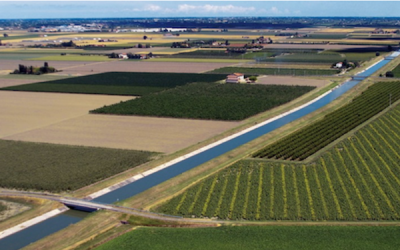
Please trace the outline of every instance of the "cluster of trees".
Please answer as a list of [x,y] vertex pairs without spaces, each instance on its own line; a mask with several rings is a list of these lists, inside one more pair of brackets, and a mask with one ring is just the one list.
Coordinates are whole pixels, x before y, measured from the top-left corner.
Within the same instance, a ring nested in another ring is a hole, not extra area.
[[[130,59],[143,59],[141,55],[139,54],[134,54],[129,52],[129,53],[126,54],[129,60]],[[114,53],[114,52],[109,55],[109,58],[120,58],[118,53]],[[146,55],[146,60],[147,58],[151,58],[153,57],[153,53],[151,51],[150,53]]]
[[192,46],[188,43],[186,42],[173,42],[171,46],[171,48],[189,48]]
[[[340,69],[353,69],[357,67],[359,67],[359,62],[356,61],[352,62],[348,62],[346,58],[344,61],[343,59],[342,66],[341,65]],[[331,68],[338,68],[337,66],[338,62],[336,62],[332,64]]]
[[50,73],[59,72],[58,70],[57,70],[53,67],[49,67],[48,63],[46,62],[45,62],[43,67],[26,66],[21,64],[20,63],[18,69],[15,69],[13,73],[11,74],[31,74],[38,75]]

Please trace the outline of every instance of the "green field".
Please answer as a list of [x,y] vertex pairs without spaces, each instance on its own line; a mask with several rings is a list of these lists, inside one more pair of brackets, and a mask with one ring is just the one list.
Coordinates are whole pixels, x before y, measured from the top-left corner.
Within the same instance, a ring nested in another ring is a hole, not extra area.
[[371,123],[326,152],[314,162],[309,164],[300,164],[260,160],[242,160],[196,184],[157,208],[157,212],[188,217],[215,217],[223,219],[240,220],[252,220],[335,221],[355,221],[400,220],[400,169],[399,165],[400,153],[400,106],[398,106]]
[[144,96],[140,98],[108,106],[90,112],[94,113],[128,115],[137,115],[180,118],[209,119],[212,120],[240,120],[288,102],[314,89],[314,87],[300,86],[264,85],[234,84],[204,83],[194,83],[185,86],[181,86],[165,91]]
[[392,70],[392,71],[394,75],[394,77],[400,77],[400,65],[397,66],[397,67]]
[[203,81],[212,82],[224,79],[225,75],[200,74],[190,73],[142,73],[120,72],[111,72],[98,74],[52,81],[22,85],[4,88],[2,90],[26,91],[47,92],[77,93],[96,94],[123,95],[128,95],[139,96],[160,91],[177,86],[186,84],[192,82],[198,82]]
[[[25,60],[39,57],[44,55],[37,52],[37,54],[31,53],[0,53],[0,60]],[[16,63],[15,68],[18,68],[18,66]]]
[[398,249],[400,241],[398,236],[400,232],[400,227],[393,226],[389,227],[363,227],[313,226],[240,226],[238,227],[194,228],[139,228],[121,236],[95,249],[98,250],[110,250],[114,249],[125,250],[131,249],[140,250],[179,250],[183,249],[200,250],[208,249],[223,250],[241,250],[245,249],[254,250],[273,250],[277,249],[282,250],[341,250],[345,249],[360,250],[374,250],[378,249],[393,250]]
[[217,69],[214,70],[206,73],[218,73],[231,74],[235,72],[239,72],[241,73],[251,75],[249,74],[258,75],[293,75],[297,76],[312,75],[331,75],[339,73],[341,71],[335,70],[312,69],[302,69],[280,68],[258,68],[238,67],[226,67]]
[[144,163],[150,160],[156,153],[140,151],[99,148],[36,143],[21,142],[0,140],[0,149],[1,153],[0,164],[0,187],[4,188],[47,191],[56,192],[74,190],[83,187]]
[[145,62],[149,61],[153,62],[187,62],[212,63],[231,63],[233,64],[243,62],[248,62],[251,60],[232,59],[226,59],[202,58],[152,58],[154,59],[143,61]]
[[367,61],[376,56],[374,52],[357,52],[359,53],[354,52],[350,53],[351,52],[331,51],[324,51],[320,53],[317,51],[302,52],[290,51],[282,51],[282,54],[280,54],[275,57],[260,58],[258,61],[263,62],[275,62],[298,63],[326,63],[330,64],[341,61],[345,60],[354,62],[355,61],[359,62],[363,61]]
[[108,58],[108,56],[100,55],[63,55],[65,56],[57,55],[53,55],[49,56],[46,56],[34,58],[25,59],[27,60],[36,61],[111,61],[116,59],[114,59]]
[[273,144],[268,146],[254,154],[254,157],[261,158],[292,160],[304,160],[340,137],[358,126],[380,112],[384,109],[389,106],[389,99],[394,102],[400,99],[400,82],[378,82],[371,86],[359,96],[355,98],[352,102],[327,115],[322,119],[289,135],[281,140]]

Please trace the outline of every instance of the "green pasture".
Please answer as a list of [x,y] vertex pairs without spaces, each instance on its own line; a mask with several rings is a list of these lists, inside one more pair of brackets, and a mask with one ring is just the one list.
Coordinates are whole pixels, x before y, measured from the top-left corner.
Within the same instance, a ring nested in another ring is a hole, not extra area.
[[108,56],[98,55],[72,55],[66,54],[68,55],[60,56],[62,55],[46,56],[26,59],[26,60],[37,61],[100,61],[111,61],[116,59],[113,59],[106,57]]

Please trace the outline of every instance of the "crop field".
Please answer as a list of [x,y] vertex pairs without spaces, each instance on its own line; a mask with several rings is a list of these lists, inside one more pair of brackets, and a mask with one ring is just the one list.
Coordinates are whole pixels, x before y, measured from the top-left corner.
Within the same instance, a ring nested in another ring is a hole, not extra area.
[[87,95],[70,94],[48,93],[16,92],[0,91],[0,107],[8,107],[0,109],[0,138],[13,135],[43,127],[73,118],[80,117],[87,114],[89,110],[93,109],[97,107],[131,99],[133,97],[113,96]]
[[278,85],[285,85],[294,86],[292,85],[301,86],[305,86],[322,87],[327,85],[332,82],[328,80],[314,79],[309,78],[305,77],[285,76],[259,76],[256,82],[257,84]]
[[140,250],[177,250],[184,249],[201,250],[205,249],[234,250],[250,249],[255,250],[275,249],[286,250],[318,250],[322,249],[337,250],[347,249],[360,250],[373,250],[378,249],[397,250],[399,244],[398,235],[400,232],[400,228],[395,226],[383,227],[355,227],[350,226],[346,227],[330,226],[238,226],[233,227],[193,228],[139,228],[123,235],[104,244],[97,248],[97,250],[110,250],[114,249],[125,250],[133,249]]
[[0,161],[1,176],[0,177],[0,187],[5,188],[14,188],[28,190],[42,190],[56,192],[74,190],[80,188],[118,173],[142,164],[150,160],[155,153],[140,151],[108,149],[58,145],[8,141],[0,140],[0,147],[2,154]]
[[102,55],[63,55],[65,56],[57,55],[52,55],[50,56],[46,56],[31,58],[26,59],[26,60],[37,61],[90,61],[97,61],[95,62],[110,61],[115,60]]
[[400,65],[399,65],[391,71],[393,72],[393,73],[395,77],[400,77]]
[[230,64],[249,62],[250,60],[235,59],[231,59],[207,58],[154,58],[150,60],[153,62],[183,62],[202,63],[232,63]]
[[312,164],[301,164],[254,160],[243,160],[211,176],[191,187],[182,193],[156,209],[160,212],[188,217],[193,215],[197,217],[217,217],[222,219],[241,220],[310,220],[314,221],[327,220],[342,220],[347,221],[370,220],[400,220],[400,200],[400,168],[398,163],[400,148],[400,105],[396,107],[347,138],[325,153]]
[[[51,143],[57,144],[76,145],[122,149],[142,150],[149,151],[167,153],[171,153],[190,146],[224,132],[240,124],[237,122],[210,121],[187,119],[159,118],[153,117],[131,116],[97,115],[86,114],[75,118],[67,119],[50,125],[34,128],[2,138],[8,140]],[[42,116],[37,116],[38,119]]]
[[400,98],[400,87],[399,82],[379,82],[371,86],[358,97],[355,98],[352,102],[325,116],[323,119],[312,124],[289,135],[281,140],[265,148],[254,154],[255,158],[262,158],[292,160],[304,160],[340,137],[380,112],[384,109],[389,106],[390,98],[393,103]]
[[127,72],[123,73],[113,72],[105,73],[72,78],[64,79],[53,81],[3,88],[2,90],[24,91],[47,92],[77,93],[96,94],[121,95],[143,95],[175,87],[175,86],[184,85],[190,82],[195,82],[206,81],[212,82],[224,79],[225,75],[200,74],[168,73],[131,73]]
[[318,69],[308,69],[286,68],[263,68],[253,67],[255,68],[247,67],[226,67],[217,69],[207,73],[218,73],[231,74],[235,72],[239,72],[248,75],[252,74],[255,75],[290,75],[297,76],[318,75],[331,75],[339,73],[341,71],[326,69],[328,70]]
[[183,86],[181,86],[165,91],[144,96],[141,98],[108,106],[91,111],[93,113],[109,114],[128,115],[137,115],[180,118],[188,118],[214,120],[241,120],[261,112],[283,104],[292,100],[312,90],[315,87],[299,86],[259,85],[229,84],[207,83],[196,83]]

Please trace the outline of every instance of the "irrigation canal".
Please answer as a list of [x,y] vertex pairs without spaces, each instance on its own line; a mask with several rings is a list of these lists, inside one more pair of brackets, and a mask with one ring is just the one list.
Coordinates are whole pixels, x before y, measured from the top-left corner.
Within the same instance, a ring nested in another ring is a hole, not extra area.
[[[95,198],[94,201],[105,203],[113,203],[119,200],[127,199],[180,174],[213,159],[257,138],[323,107],[339,97],[363,80],[387,64],[393,59],[400,55],[399,51],[394,53],[375,64],[366,70],[354,76],[352,80],[344,83],[327,94],[306,106],[282,117],[234,138],[186,159],[168,167],[129,184],[99,197]],[[68,211],[57,216],[48,219],[42,222],[15,233],[1,240],[0,241],[0,249],[7,250],[19,249],[60,230],[85,218],[88,213],[73,211]]]

